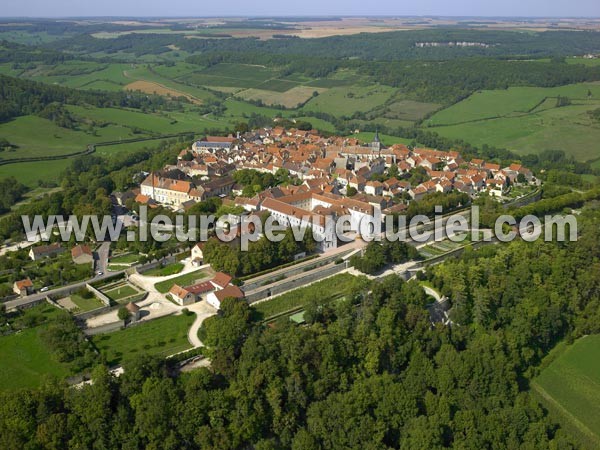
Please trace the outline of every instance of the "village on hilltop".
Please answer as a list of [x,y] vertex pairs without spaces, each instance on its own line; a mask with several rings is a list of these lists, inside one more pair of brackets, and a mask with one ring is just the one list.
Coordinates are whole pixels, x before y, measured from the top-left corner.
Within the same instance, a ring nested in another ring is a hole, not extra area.
[[[212,197],[221,197],[224,203],[239,207],[248,212],[267,211],[285,224],[298,224],[310,217],[310,225],[317,234],[330,232],[324,228],[325,217],[352,216],[352,227],[357,227],[365,214],[383,219],[388,214],[401,214],[411,202],[417,202],[429,194],[457,191],[471,196],[488,195],[501,199],[514,184],[526,184],[536,182],[531,171],[518,163],[505,167],[479,159],[465,161],[459,152],[409,147],[403,144],[383,145],[377,132],[372,142],[363,145],[358,139],[338,136],[325,137],[315,130],[306,131],[276,127],[255,130],[233,137],[208,136],[179,153],[176,165],[166,165],[163,170],[146,174],[139,188],[125,193],[113,193],[120,204],[133,197],[136,203],[155,207],[162,205],[177,211],[185,211],[197,203]],[[293,182],[250,193],[236,182],[233,172],[244,169],[273,174],[285,173]],[[321,250],[326,251],[335,241],[324,239]]]

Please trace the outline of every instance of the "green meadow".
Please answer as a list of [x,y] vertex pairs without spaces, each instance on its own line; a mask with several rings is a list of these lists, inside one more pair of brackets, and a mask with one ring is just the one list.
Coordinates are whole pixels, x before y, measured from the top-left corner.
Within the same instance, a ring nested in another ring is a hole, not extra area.
[[[0,390],[9,390],[36,387],[40,385],[46,377],[54,377],[62,379],[70,375],[71,373],[68,365],[57,361],[42,338],[41,333],[47,325],[43,324],[31,328],[27,328],[5,336],[0,336]],[[23,316],[43,316],[50,319],[61,313],[60,309],[44,304],[33,308],[25,312]]]
[[45,376],[53,376],[61,379],[67,377],[70,373],[67,366],[56,361],[51,354],[40,336],[40,329],[34,328],[21,331],[17,334],[0,337],[0,359],[2,363],[0,367],[0,389],[7,390],[35,387],[40,385]]
[[[435,114],[425,122],[425,125],[449,125],[472,121],[502,117],[518,117],[537,110],[536,106],[549,97],[568,96],[575,104],[588,104],[600,102],[600,83],[582,83],[550,88],[528,87],[513,87],[503,90],[480,91],[457,103]],[[588,99],[588,90],[593,95]]]
[[[545,150],[561,149],[571,154],[578,160],[585,161],[600,157],[600,124],[590,118],[588,112],[600,107],[600,83],[582,83],[553,88],[511,88],[504,90],[479,92],[460,102],[435,114],[424,122],[424,126],[431,126],[433,131],[445,137],[464,140],[475,145],[487,144],[505,148],[522,154],[529,153],[538,153]],[[571,101],[571,105],[558,107],[556,96],[567,96]]]
[[511,150],[521,154],[538,153],[545,150],[562,149],[582,161],[598,158],[600,154],[600,124],[592,122],[587,112],[595,107],[600,107],[600,101],[597,106],[587,105],[573,105],[559,108],[555,108],[520,117],[510,117],[434,128],[433,130],[443,136],[456,139],[462,139],[475,145],[487,144]]
[[392,87],[380,85],[369,85],[363,86],[333,87],[322,93],[308,102],[302,109],[306,111],[315,111],[328,113],[337,116],[349,116],[356,112],[366,112],[386,102],[395,91]]
[[593,335],[579,339],[573,344],[562,349],[558,355],[541,373],[533,382],[533,388],[540,396],[543,402],[565,427],[591,448],[600,448],[600,335]]

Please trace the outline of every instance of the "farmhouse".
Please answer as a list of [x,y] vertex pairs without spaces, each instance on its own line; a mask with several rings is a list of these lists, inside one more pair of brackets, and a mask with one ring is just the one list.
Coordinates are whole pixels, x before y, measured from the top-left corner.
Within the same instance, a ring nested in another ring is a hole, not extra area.
[[229,285],[223,289],[212,292],[208,294],[207,299],[207,303],[216,308],[216,309],[220,309],[220,306],[223,300],[230,297],[240,299],[244,297],[244,293],[238,287],[233,285]]
[[59,243],[53,243],[53,244],[37,246],[38,247],[32,247],[29,252],[29,256],[33,261],[37,261],[43,258],[52,257],[61,253],[65,251]]
[[75,264],[91,264],[93,261],[93,255],[92,251],[89,246],[85,245],[78,245],[72,248],[71,253],[72,259]]
[[188,305],[194,303],[196,300],[196,295],[185,288],[181,287],[176,284],[174,284],[170,290],[169,293],[173,299],[176,303],[182,306]]

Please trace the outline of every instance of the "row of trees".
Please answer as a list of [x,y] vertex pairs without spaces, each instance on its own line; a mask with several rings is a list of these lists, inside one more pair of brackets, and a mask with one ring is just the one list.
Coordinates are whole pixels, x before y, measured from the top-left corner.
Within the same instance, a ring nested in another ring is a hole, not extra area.
[[255,242],[250,242],[247,251],[241,251],[239,239],[226,243],[214,238],[209,239],[204,246],[203,251],[204,260],[216,270],[225,272],[237,277],[252,274],[293,261],[294,256],[300,253],[312,253],[315,248],[315,243],[309,228],[306,232],[302,241],[297,242],[291,229],[285,230],[284,239],[279,242],[272,242],[264,236]]

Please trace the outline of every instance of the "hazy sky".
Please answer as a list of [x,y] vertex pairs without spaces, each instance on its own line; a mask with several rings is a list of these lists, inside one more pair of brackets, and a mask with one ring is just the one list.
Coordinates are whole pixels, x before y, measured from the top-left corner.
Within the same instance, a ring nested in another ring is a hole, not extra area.
[[93,16],[232,16],[323,15],[440,15],[463,16],[554,16],[568,17],[583,16],[600,17],[600,0],[419,0],[303,0],[294,2],[274,0],[125,0],[0,0],[0,16],[9,17],[23,16],[38,17]]

